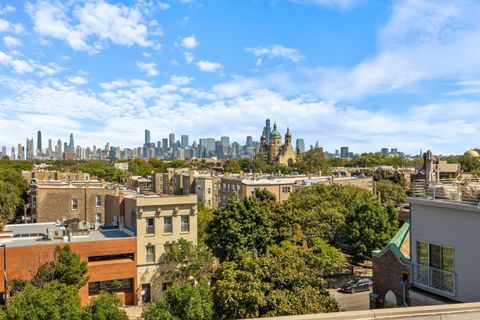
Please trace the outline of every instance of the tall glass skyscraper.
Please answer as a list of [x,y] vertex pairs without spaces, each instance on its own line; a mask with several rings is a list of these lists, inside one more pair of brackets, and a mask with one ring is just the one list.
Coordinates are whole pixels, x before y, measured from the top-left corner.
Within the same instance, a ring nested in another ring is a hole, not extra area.
[[151,141],[150,132],[150,130],[145,129],[145,145],[149,145]]
[[189,144],[189,136],[187,135],[182,135],[181,138],[181,147],[183,148],[187,148]]

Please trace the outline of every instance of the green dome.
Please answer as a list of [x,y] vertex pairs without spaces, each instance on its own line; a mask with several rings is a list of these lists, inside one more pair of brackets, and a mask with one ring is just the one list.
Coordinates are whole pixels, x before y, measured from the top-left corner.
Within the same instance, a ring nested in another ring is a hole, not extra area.
[[277,129],[277,126],[275,122],[274,124],[273,130],[270,134],[270,139],[281,139],[282,137],[280,133]]

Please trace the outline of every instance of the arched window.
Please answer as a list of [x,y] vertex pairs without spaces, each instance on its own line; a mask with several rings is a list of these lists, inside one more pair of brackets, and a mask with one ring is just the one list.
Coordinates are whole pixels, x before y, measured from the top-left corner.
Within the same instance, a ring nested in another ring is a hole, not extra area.
[[397,307],[397,299],[393,291],[389,290],[385,295],[384,302],[384,307],[387,308],[393,308]]

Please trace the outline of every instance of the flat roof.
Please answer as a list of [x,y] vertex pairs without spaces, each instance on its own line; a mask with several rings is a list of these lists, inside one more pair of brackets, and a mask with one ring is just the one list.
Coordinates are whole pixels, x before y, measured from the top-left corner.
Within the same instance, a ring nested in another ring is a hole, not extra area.
[[[119,229],[108,229],[90,230],[88,235],[71,236],[71,241],[65,241],[62,239],[57,239],[47,240],[41,239],[43,234],[47,234],[47,230],[52,231],[64,229],[65,228],[53,222],[48,223],[15,224],[9,225],[5,225],[4,230],[13,232],[13,238],[0,240],[1,243],[5,243],[9,247],[32,246],[37,245],[60,244],[64,244],[81,242],[102,241],[124,238],[130,238],[133,237]],[[23,237],[15,237],[15,235],[23,235]],[[26,236],[29,234],[33,236]]]

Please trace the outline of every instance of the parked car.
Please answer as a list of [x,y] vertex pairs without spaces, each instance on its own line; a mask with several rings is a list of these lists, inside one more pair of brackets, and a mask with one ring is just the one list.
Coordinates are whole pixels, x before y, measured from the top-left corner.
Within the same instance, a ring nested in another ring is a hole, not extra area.
[[341,292],[349,293],[353,293],[363,291],[368,291],[372,290],[373,281],[371,279],[367,278],[361,278],[363,279],[349,281],[349,282],[343,285],[340,289]]

